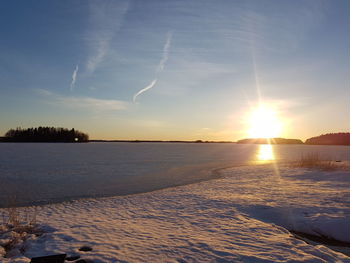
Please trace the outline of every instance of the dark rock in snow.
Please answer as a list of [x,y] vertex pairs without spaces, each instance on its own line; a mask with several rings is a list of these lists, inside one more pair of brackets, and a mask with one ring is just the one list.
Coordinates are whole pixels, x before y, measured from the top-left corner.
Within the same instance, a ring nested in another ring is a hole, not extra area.
[[33,263],[63,263],[66,257],[66,254],[61,254],[57,255],[53,255],[49,256],[39,257],[32,258],[30,262]]
[[85,251],[83,252],[92,251],[92,248],[88,246],[83,246],[78,250],[81,251]]

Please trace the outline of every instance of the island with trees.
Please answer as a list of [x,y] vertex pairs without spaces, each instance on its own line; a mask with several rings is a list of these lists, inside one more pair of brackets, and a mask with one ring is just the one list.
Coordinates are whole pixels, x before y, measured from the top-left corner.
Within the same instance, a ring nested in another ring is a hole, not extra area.
[[74,129],[75,128],[69,129],[64,128],[48,127],[39,127],[35,128],[31,128],[23,129],[21,128],[11,129],[7,131],[4,137],[0,137],[2,142],[88,142],[89,138],[88,134],[82,132]]
[[304,143],[300,140],[298,139],[294,139],[276,138],[247,138],[249,139],[245,139],[239,140],[236,142],[239,144],[302,144]]
[[350,145],[350,133],[340,132],[342,133],[331,133],[325,134],[315,137],[310,138],[305,141],[305,144],[312,145]]

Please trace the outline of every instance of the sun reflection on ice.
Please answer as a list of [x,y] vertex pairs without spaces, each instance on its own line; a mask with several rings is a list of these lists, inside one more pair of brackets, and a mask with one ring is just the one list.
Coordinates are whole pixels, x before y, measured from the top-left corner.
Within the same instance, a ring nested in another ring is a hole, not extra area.
[[275,159],[273,151],[272,145],[268,144],[264,145],[259,145],[258,151],[257,154],[257,159],[260,161],[271,161]]

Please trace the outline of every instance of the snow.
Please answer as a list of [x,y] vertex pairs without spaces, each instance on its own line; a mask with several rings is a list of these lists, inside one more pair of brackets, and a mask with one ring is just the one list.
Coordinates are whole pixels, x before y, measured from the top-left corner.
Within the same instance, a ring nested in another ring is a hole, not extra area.
[[[293,230],[336,239],[350,243],[350,173],[346,171],[337,171],[329,172],[292,168],[286,165],[278,167],[274,165],[254,165],[229,168],[221,171],[222,177],[218,179],[141,194],[125,196],[94,199],[86,199],[39,207],[37,221],[46,233],[40,236],[31,235],[24,243],[25,249],[24,255],[2,260],[5,262],[29,262],[32,257],[63,253],[70,255],[79,255],[84,259],[89,259],[93,262],[318,262],[350,262],[350,258],[346,254],[338,252],[331,247],[319,244],[312,245],[294,237],[288,230]],[[78,249],[85,245],[91,247],[93,251],[83,252]]]
[[[326,172],[301,169],[282,169],[279,175],[265,172],[263,176],[269,176],[268,180],[257,182],[259,176],[250,176],[248,170],[244,177],[235,177],[236,183],[240,192],[237,194],[238,198],[244,197],[244,192],[249,192],[248,202],[244,200],[240,201],[240,210],[260,219],[277,224],[291,230],[303,232],[310,234],[327,237],[350,243],[350,226],[347,226],[350,221],[350,173],[342,171],[334,172]],[[250,172],[255,173],[254,169]]]

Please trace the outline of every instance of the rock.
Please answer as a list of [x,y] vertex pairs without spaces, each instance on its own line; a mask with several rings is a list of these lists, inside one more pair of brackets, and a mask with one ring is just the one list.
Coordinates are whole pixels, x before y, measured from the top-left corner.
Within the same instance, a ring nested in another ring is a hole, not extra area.
[[83,246],[78,250],[80,251],[87,252],[88,251],[92,251],[92,248],[88,246]]
[[66,254],[56,254],[58,255],[54,255],[39,257],[35,257],[31,259],[31,263],[64,263],[66,256]]

